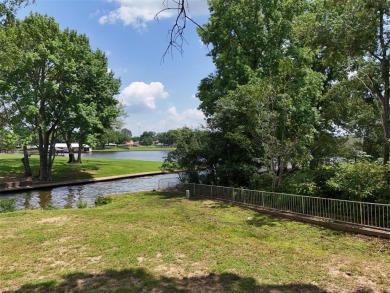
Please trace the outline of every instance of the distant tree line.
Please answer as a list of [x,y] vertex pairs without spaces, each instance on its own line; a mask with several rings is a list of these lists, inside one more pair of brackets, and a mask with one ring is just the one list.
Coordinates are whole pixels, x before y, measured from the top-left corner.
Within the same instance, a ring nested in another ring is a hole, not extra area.
[[110,129],[106,129],[104,133],[100,136],[98,146],[103,147],[110,143],[114,143],[118,145],[123,144],[130,141],[137,142],[141,145],[148,146],[155,144],[162,146],[173,147],[176,145],[179,134],[184,130],[182,128],[169,130],[165,132],[158,133],[153,131],[145,131],[139,136],[132,136],[132,131],[126,128],[118,129],[112,128]]

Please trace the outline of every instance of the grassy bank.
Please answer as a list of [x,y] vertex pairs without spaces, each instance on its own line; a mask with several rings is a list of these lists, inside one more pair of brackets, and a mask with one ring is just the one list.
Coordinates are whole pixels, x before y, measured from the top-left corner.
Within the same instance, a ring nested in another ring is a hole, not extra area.
[[114,201],[107,206],[77,210],[28,210],[0,215],[0,290],[15,292],[317,292],[383,292],[390,287],[390,242],[346,234],[304,224],[268,217],[251,211],[209,200],[187,200],[183,197],[161,192],[144,192],[113,197]]
[[[127,174],[152,171],[158,171],[162,163],[160,162],[156,162],[121,159],[103,159],[93,158],[83,159],[81,164],[67,164],[68,157],[57,156],[52,170],[53,180],[54,182],[74,179],[86,179]],[[0,183],[18,179],[23,173],[23,167],[21,161],[21,155],[16,155],[0,154]],[[38,156],[30,156],[30,162],[34,176],[38,174],[39,162]]]

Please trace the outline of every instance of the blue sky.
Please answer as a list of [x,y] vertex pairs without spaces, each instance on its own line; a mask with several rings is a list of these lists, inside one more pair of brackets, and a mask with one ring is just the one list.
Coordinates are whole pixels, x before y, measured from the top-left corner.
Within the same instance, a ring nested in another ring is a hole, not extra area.
[[[185,33],[185,37],[188,43],[184,45],[184,55],[177,51],[161,60],[168,44],[168,32],[174,21],[174,12],[165,13],[160,16],[158,21],[154,19],[155,14],[163,8],[163,0],[36,0],[35,4],[30,5],[20,11],[19,18],[26,16],[30,11],[37,12],[54,17],[62,29],[69,28],[89,37],[92,48],[105,51],[109,61],[109,67],[122,82],[121,91],[117,98],[126,105],[125,110],[128,116],[124,120],[124,126],[132,131],[135,137],[144,131],[161,132],[186,126],[195,128],[204,123],[203,113],[198,110],[199,100],[195,98],[197,87],[201,79],[213,72],[214,68],[210,57],[206,57],[208,50],[201,42],[194,25],[188,23]],[[189,9],[192,17],[201,24],[207,21],[208,13],[206,0],[189,0]]]

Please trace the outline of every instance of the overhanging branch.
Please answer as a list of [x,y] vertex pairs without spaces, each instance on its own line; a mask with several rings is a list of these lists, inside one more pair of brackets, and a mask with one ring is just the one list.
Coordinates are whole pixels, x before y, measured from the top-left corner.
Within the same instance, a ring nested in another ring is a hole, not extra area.
[[184,32],[187,25],[187,21],[193,24],[202,30],[202,26],[199,24],[188,15],[189,9],[188,0],[164,0],[163,5],[165,8],[160,11],[155,15],[155,19],[158,19],[159,15],[165,12],[170,11],[176,11],[177,15],[174,23],[172,27],[168,32],[168,45],[163,55],[162,59],[164,59],[169,53],[173,54],[173,50],[175,49],[181,53],[179,54],[183,54],[183,44],[187,42],[184,36]]

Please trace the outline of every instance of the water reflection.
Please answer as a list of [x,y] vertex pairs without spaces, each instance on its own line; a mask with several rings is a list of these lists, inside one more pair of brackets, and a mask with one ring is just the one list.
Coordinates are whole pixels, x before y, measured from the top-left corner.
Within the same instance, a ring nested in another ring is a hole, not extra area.
[[51,189],[28,191],[17,193],[6,193],[0,197],[4,199],[11,198],[16,198],[16,209],[52,208],[72,208],[76,207],[78,202],[84,202],[89,206],[93,206],[96,198],[105,195],[131,192],[138,191],[145,191],[159,188],[159,182],[164,181],[177,181],[178,179],[177,175],[173,174],[166,174],[162,175],[134,178],[88,184],[59,187]]

